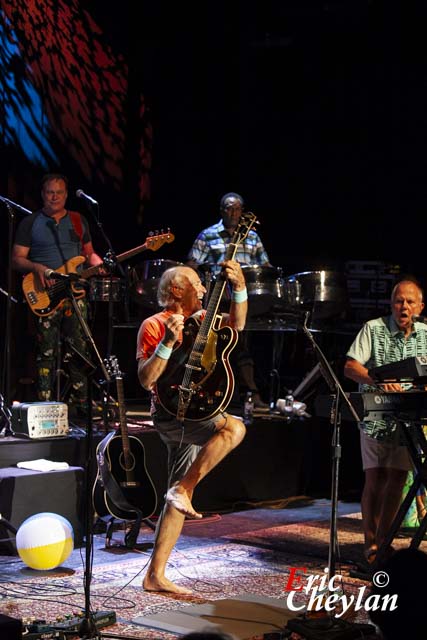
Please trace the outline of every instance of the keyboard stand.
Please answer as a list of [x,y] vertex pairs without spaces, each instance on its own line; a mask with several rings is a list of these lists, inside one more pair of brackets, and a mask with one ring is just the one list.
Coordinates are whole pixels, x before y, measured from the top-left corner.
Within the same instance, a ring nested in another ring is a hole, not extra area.
[[[408,422],[404,420],[399,420],[399,425],[407,445],[411,459],[414,465],[414,480],[398,511],[387,535],[378,550],[375,562],[371,565],[374,571],[383,565],[389,551],[391,545],[420,486],[423,485],[427,488],[427,441],[423,431],[421,423]],[[427,530],[427,514],[426,514],[417,529],[411,540],[410,547],[417,549]]]

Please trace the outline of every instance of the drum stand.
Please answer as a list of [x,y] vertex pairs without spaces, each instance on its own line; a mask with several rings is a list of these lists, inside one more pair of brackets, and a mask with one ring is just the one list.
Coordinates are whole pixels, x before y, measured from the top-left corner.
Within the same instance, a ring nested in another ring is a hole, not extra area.
[[269,392],[269,411],[274,411],[278,397],[279,399],[280,389],[280,367],[282,358],[284,343],[284,331],[274,331],[273,334],[272,357],[270,374],[269,375],[270,379]]

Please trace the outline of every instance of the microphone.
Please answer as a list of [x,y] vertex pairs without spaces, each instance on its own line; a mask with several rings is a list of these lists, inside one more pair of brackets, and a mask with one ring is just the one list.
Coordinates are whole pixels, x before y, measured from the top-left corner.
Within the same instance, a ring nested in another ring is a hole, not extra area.
[[98,202],[90,196],[85,193],[82,189],[78,189],[75,195],[80,198],[86,199],[89,202],[94,205],[98,205]]
[[62,281],[75,281],[80,280],[79,274],[75,273],[65,274],[55,271],[51,269],[46,269],[43,276],[47,279]]
[[289,419],[293,416],[304,417],[312,417],[306,411],[307,407],[306,404],[298,401],[295,401],[293,396],[289,393],[284,399],[280,398],[276,401],[276,409],[279,409],[280,413],[286,415]]
[[413,315],[412,318],[412,322],[418,322],[422,323],[427,324],[427,318],[426,316],[418,315]]

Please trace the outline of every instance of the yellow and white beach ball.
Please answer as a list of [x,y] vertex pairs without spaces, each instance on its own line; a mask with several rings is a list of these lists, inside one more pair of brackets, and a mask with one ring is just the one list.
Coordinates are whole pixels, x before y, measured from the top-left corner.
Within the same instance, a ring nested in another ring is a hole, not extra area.
[[52,569],[62,564],[69,556],[73,550],[74,544],[73,527],[67,519],[55,513],[43,512],[34,515],[26,519],[19,528],[16,535],[16,545],[19,556],[26,565],[33,569],[44,570]]

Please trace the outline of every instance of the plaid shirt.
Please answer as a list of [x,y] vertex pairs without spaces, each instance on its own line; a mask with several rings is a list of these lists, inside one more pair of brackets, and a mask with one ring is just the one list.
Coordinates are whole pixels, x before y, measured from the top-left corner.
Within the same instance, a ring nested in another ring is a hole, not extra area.
[[[194,261],[199,264],[208,263],[215,265],[224,261],[228,247],[232,238],[225,229],[222,221],[205,229],[198,235],[188,255],[188,259]],[[241,264],[254,265],[264,265],[269,263],[269,258],[266,252],[259,236],[255,231],[250,230],[247,237],[237,247],[235,260]],[[213,272],[218,273],[222,268],[218,266],[217,268],[213,267]]]
[[[406,339],[391,315],[367,321],[359,332],[346,355],[364,365],[367,369],[402,360],[412,356],[427,356],[427,326],[422,323],[416,322],[410,335]],[[389,420],[366,421],[359,424],[360,427],[368,436],[382,440],[387,439],[396,428],[397,424],[391,415]],[[378,393],[378,387],[364,384],[359,386],[360,391],[373,391]],[[413,386],[409,383],[400,383],[406,391]]]

